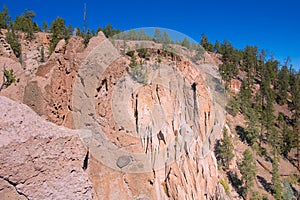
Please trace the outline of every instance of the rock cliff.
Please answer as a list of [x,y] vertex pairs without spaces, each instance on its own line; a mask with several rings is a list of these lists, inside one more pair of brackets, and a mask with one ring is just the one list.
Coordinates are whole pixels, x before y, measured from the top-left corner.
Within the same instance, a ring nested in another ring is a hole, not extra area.
[[[80,37],[71,37],[67,43],[63,40],[59,42],[55,50],[45,62],[41,62],[37,53],[33,49],[50,46],[47,34],[37,34],[35,40],[22,42],[23,55],[23,66],[16,62],[10,55],[1,54],[0,62],[16,68],[20,82],[0,92],[0,94],[27,105],[41,117],[36,115],[27,107],[2,97],[0,98],[1,114],[0,134],[1,140],[1,156],[0,175],[1,179],[0,190],[5,198],[14,199],[129,199],[218,199],[225,196],[219,183],[217,165],[213,150],[215,139],[219,137],[224,123],[224,112],[222,108],[222,90],[216,86],[219,81],[215,66],[207,54],[206,62],[193,63],[190,58],[193,53],[183,47],[173,47],[169,49],[153,42],[128,42],[126,51],[122,41],[109,41],[100,32],[97,37],[93,37],[85,49]],[[133,57],[126,55],[129,50],[135,52]],[[140,49],[146,49],[146,56],[142,55]],[[136,65],[132,65],[133,59],[136,59]],[[33,43],[36,47],[29,47]]]

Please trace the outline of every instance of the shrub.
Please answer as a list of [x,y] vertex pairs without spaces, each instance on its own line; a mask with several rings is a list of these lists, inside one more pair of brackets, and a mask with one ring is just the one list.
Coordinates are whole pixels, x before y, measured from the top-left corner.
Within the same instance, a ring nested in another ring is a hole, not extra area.
[[230,190],[229,186],[228,181],[227,179],[222,179],[220,182],[222,185],[227,195],[228,194],[229,195],[230,194]]
[[125,54],[131,57],[135,56],[134,55],[134,51],[130,51]]
[[19,37],[15,32],[13,28],[12,30],[7,32],[6,36],[6,40],[10,45],[13,51],[16,56],[16,57],[20,57],[21,55],[21,45],[19,41]]
[[19,82],[19,79],[16,79],[15,75],[13,73],[13,69],[8,70],[4,69],[3,74],[3,78],[4,82],[2,84],[0,88],[0,92],[3,88],[6,88],[10,86],[10,85],[14,83]]

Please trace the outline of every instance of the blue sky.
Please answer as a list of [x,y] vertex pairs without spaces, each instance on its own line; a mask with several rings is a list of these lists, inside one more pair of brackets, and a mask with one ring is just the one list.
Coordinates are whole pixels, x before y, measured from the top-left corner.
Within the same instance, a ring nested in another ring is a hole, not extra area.
[[114,27],[125,30],[142,27],[162,27],[172,29],[184,33],[197,41],[201,38],[201,34],[205,33],[211,42],[227,40],[231,42],[236,48],[243,48],[247,45],[255,45],[266,50],[270,53],[274,54],[275,58],[282,62],[287,56],[291,56],[293,67],[300,69],[300,2],[296,0],[274,1],[258,1],[254,0],[250,1],[236,0],[195,1],[187,0],[181,2],[171,1],[159,1],[155,0],[149,1],[108,1],[69,0],[65,1],[51,0],[52,1],[31,0],[24,1],[18,0],[1,0],[2,4],[7,6],[12,17],[19,15],[27,8],[35,11],[37,15],[35,19],[40,25],[45,19],[49,25],[52,20],[59,16],[65,19],[67,24],[71,24],[74,27],[83,27],[83,6],[85,2],[87,6],[87,26],[92,29],[97,29],[98,25],[103,26],[110,22]]

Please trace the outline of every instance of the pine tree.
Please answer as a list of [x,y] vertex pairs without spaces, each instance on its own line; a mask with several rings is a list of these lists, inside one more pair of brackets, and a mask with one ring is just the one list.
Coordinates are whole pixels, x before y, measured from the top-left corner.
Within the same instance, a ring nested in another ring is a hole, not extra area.
[[113,28],[111,24],[109,23],[108,22],[107,26],[104,26],[102,31],[103,31],[104,34],[107,38],[112,36],[113,34]]
[[131,29],[131,31],[130,29],[127,35],[127,39],[130,40],[136,40],[138,36],[137,35],[135,31],[136,30]]
[[[277,152],[275,152],[274,157],[272,163],[272,187],[273,195],[276,200],[281,200],[282,196],[282,189],[280,177],[279,172],[279,159],[277,155]],[[275,149],[274,151],[276,151]]]
[[297,152],[298,157],[297,160],[297,165],[299,170],[300,168],[300,72],[298,72],[298,73],[295,77],[295,83],[293,84],[292,91],[292,102],[290,106],[290,108],[293,113],[292,117],[293,125],[293,131],[295,138],[296,136]]
[[245,150],[243,154],[244,158],[243,158],[242,162],[239,163],[239,168],[242,175],[242,181],[244,185],[244,190],[243,190],[245,197],[248,197],[252,188],[254,179],[256,175],[257,168],[252,154],[248,148],[247,150]]
[[234,147],[228,134],[227,128],[225,127],[224,126],[223,134],[223,138],[220,143],[220,145],[218,151],[218,157],[222,162],[222,163],[226,170],[229,169],[229,165],[232,160],[234,156],[233,149],[234,151]]
[[294,195],[293,196],[293,191],[290,185],[290,184],[286,178],[283,183],[283,192],[282,199],[285,200],[292,200]]
[[283,141],[282,140],[281,152],[283,156],[287,157],[289,152],[293,149],[292,148],[296,147],[296,136],[295,136],[293,131],[289,128],[285,121],[283,121],[283,124],[281,129]]
[[255,45],[254,47],[250,46],[246,46],[245,50],[244,51],[244,55],[243,64],[244,68],[242,69],[247,72],[247,76],[250,87],[251,86],[253,82],[254,76],[256,74],[255,70],[258,62],[257,61],[257,57],[258,49]]
[[42,31],[44,32],[48,32],[48,26],[47,21],[44,21],[42,27]]
[[220,45],[218,40],[216,40],[214,47],[214,51],[215,53],[219,53],[220,51]]
[[208,40],[207,36],[204,34],[203,33],[201,39],[200,44],[205,50],[210,52],[214,52],[214,45],[211,44]]
[[52,52],[55,48],[58,42],[63,39],[67,40],[69,36],[68,33],[67,28],[66,28],[64,19],[63,19],[59,17],[55,19],[51,24],[50,30],[52,34],[51,39],[50,52]]
[[165,30],[163,37],[164,43],[166,44],[170,44],[171,42],[171,40],[167,32]]
[[239,94],[239,98],[242,103],[241,104],[241,111],[245,114],[247,113],[251,106],[251,89],[248,82],[249,81],[243,80],[242,83]]
[[249,108],[247,109],[246,118],[246,123],[245,134],[245,138],[247,142],[250,146],[254,145],[255,141],[256,143],[259,135],[258,122],[258,115],[255,109],[251,108]]
[[287,100],[288,94],[289,78],[289,72],[287,66],[283,66],[279,72],[278,77],[278,82],[277,86],[278,94],[278,100],[277,102],[281,105],[285,104]]
[[84,45],[86,48],[89,42],[92,37],[92,35],[90,31],[90,29],[88,29],[87,32],[84,37]]
[[9,24],[11,20],[11,18],[9,14],[8,8],[4,5],[3,8],[3,12],[0,12],[0,28],[2,28],[7,29]]
[[33,18],[37,15],[31,10],[27,10],[26,8],[25,14],[24,12],[21,16],[17,16],[15,22],[14,20],[13,26],[15,30],[19,30],[25,32],[26,34],[27,39],[32,40],[34,37],[34,27]]
[[191,45],[188,39],[186,38],[185,37],[181,43],[181,45],[188,48],[188,50],[191,46]]
[[19,41],[19,37],[17,33],[16,35],[14,28],[13,28],[7,32],[6,35],[6,40],[10,45],[13,51],[16,56],[16,57],[20,58],[21,54],[21,45]]
[[163,41],[163,36],[162,38],[161,32],[159,28],[156,28],[155,30],[154,37],[154,41],[158,43],[164,42]]

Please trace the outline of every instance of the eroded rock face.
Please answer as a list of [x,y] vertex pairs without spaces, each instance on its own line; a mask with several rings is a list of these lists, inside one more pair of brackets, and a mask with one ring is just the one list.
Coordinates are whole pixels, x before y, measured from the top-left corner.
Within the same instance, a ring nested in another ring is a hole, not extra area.
[[[43,63],[38,62],[38,52],[28,54],[25,61],[29,64],[34,57],[33,68],[22,70],[35,73],[28,75],[21,75],[23,82],[5,90],[1,95],[10,96],[18,89],[20,95],[14,100],[23,102],[45,119],[56,124],[78,130],[77,132],[58,127],[33,114],[29,108],[1,97],[0,104],[4,109],[0,126],[0,154],[4,159],[0,161],[0,187],[4,188],[2,192],[18,198],[41,199],[88,199],[92,198],[97,199],[216,199],[223,194],[219,187],[216,159],[212,150],[215,139],[219,137],[224,119],[222,108],[213,101],[212,94],[205,81],[207,78],[201,69],[184,56],[190,53],[182,47],[183,57],[163,50],[161,45],[149,42],[149,58],[137,58],[147,67],[148,77],[142,83],[133,78],[129,65],[131,57],[121,55],[119,51],[101,32],[97,37],[93,37],[85,50],[80,37],[72,37],[68,42],[60,41],[52,55]],[[47,36],[39,35],[36,44],[49,45]],[[208,64],[209,59],[205,59],[204,70],[216,69]],[[139,46],[138,42],[132,42],[131,46]]]
[[82,168],[82,166],[87,150],[77,135],[76,131],[57,126],[44,120],[26,106],[12,101],[4,97],[0,97],[0,155],[1,159],[0,164],[0,199],[92,199],[92,186],[88,179],[87,173]]
[[[122,179],[128,186],[130,190],[124,190],[126,197],[135,198],[140,195],[149,197],[153,196],[157,199],[211,199],[218,198],[220,194],[219,190],[217,166],[212,147],[216,134],[220,133],[223,121],[222,114],[222,109],[214,105],[211,95],[197,67],[183,57],[173,55],[153,47],[148,50],[152,56],[148,60],[140,58],[136,61],[142,63],[147,70],[147,79],[140,80],[132,75],[129,67],[130,57],[119,55],[111,43],[104,43],[93,50],[79,72],[80,79],[75,83],[76,91],[73,95],[74,116],[78,128],[90,128],[93,132],[88,145],[93,156],[100,164],[102,173],[101,177],[110,189],[114,184],[109,181],[112,176],[108,171],[115,170],[114,179],[118,179],[118,170],[125,175],[130,175],[134,179]],[[143,193],[137,189],[138,193],[134,195],[132,194],[134,182],[144,175],[147,179],[144,183],[149,188],[148,193]],[[94,187],[98,190],[102,188],[98,183],[96,176],[91,176]],[[154,62],[159,56],[161,60],[160,65]],[[87,135],[82,136],[86,139]]]

